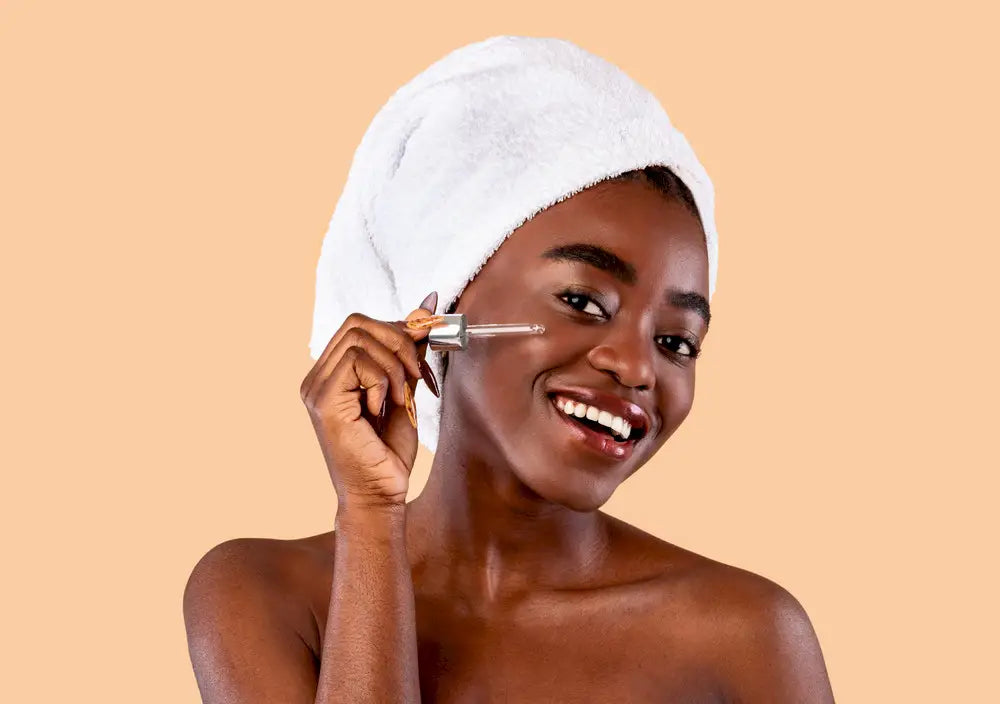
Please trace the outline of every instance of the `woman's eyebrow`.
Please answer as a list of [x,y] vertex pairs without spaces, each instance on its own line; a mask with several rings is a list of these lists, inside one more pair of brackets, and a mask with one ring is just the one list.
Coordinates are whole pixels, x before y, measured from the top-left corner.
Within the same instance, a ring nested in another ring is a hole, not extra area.
[[687,291],[671,288],[667,294],[667,300],[671,305],[696,312],[703,320],[707,328],[710,323],[711,314],[709,304],[706,298],[698,292],[692,291]]
[[[575,243],[553,247],[545,251],[541,256],[547,259],[582,262],[608,272],[621,282],[633,286],[637,280],[637,273],[634,266],[603,247],[584,243]],[[667,301],[671,305],[696,312],[708,326],[711,316],[709,304],[706,298],[696,291],[687,291],[676,289],[670,289],[667,294]]]
[[630,285],[635,285],[637,278],[635,267],[608,250],[598,246],[584,243],[557,246],[546,250],[541,257],[557,260],[578,261],[583,262],[610,273],[621,282]]

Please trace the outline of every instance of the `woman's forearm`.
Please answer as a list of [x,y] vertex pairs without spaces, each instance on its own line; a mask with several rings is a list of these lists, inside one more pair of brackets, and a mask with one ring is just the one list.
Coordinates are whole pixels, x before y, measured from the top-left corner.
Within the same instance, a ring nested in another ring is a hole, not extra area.
[[406,549],[406,505],[379,507],[359,507],[340,504],[336,519],[334,573],[315,704],[379,702],[412,704],[420,701],[413,585]]

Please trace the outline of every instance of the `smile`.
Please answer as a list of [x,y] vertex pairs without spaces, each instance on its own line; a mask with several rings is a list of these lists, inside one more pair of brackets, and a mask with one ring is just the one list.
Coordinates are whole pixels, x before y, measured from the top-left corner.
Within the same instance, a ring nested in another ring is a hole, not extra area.
[[560,396],[556,396],[555,403],[556,407],[568,416],[572,416],[578,419],[584,419],[591,423],[583,423],[595,430],[606,432],[624,441],[628,440],[632,429],[630,424],[623,418],[594,406]]
[[572,390],[553,391],[548,394],[551,405],[561,418],[560,424],[568,430],[571,436],[584,446],[604,457],[623,462],[630,458],[638,441],[645,435],[648,429],[648,417],[639,407],[616,396],[590,389],[580,388]]

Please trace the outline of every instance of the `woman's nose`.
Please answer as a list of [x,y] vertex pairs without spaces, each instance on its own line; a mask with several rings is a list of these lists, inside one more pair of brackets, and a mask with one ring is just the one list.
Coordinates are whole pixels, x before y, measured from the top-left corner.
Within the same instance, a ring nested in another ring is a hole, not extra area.
[[588,352],[588,360],[596,369],[610,374],[624,386],[646,390],[651,389],[655,386],[655,350],[651,339],[636,329],[630,329],[623,326],[617,331],[608,331],[608,336]]

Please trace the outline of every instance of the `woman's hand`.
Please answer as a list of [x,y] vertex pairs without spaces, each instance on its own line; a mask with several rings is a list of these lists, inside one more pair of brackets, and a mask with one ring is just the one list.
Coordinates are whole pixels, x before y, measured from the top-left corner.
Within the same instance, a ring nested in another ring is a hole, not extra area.
[[[409,477],[417,451],[416,410],[413,402],[413,391],[421,373],[426,344],[417,344],[427,336],[428,328],[411,329],[403,322],[383,322],[355,312],[345,320],[301,384],[300,391],[319,440],[340,505],[384,506],[405,505]],[[432,315],[437,300],[426,300],[407,317],[408,321]]]

